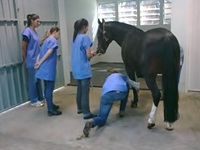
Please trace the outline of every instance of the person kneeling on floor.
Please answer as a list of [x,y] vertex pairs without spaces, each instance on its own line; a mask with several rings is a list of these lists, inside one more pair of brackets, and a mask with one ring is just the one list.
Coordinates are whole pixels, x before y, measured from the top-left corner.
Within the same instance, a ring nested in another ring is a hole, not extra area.
[[114,101],[121,101],[119,111],[119,116],[122,117],[124,116],[124,112],[126,107],[127,101],[129,94],[129,88],[130,86],[138,90],[136,91],[140,91],[139,90],[140,83],[134,82],[124,75],[114,70],[111,70],[109,75],[104,83],[102,88],[102,92],[100,101],[100,105],[99,112],[98,116],[91,119],[86,122],[83,131],[83,135],[84,133],[85,137],[88,137],[90,132],[90,129],[95,127],[98,126],[100,127],[105,125],[106,122]]

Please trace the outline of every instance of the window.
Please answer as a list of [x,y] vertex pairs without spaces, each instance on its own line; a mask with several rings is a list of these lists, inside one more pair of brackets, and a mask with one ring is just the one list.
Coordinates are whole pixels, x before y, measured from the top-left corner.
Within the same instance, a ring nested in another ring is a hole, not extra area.
[[172,1],[170,0],[164,0],[163,13],[163,24],[171,24],[171,5]]
[[119,21],[122,22],[133,25],[137,25],[137,5],[135,1],[130,1],[126,2],[119,2],[118,5],[118,13]]
[[140,24],[143,25],[156,25],[160,24],[160,4],[159,0],[143,0],[142,2],[141,0],[140,7]]
[[100,3],[98,6],[98,18],[101,19],[105,19],[105,21],[112,21],[116,20],[116,14],[115,3]]
[[98,18],[100,19],[104,18],[106,22],[107,21],[114,21],[114,20],[137,26],[152,25],[170,25],[171,23],[171,6],[172,0],[122,0],[98,0]]

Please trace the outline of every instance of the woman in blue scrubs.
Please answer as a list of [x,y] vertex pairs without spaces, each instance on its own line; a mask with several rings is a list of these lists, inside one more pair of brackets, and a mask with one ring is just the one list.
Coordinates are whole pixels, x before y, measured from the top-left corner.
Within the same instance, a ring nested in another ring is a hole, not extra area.
[[41,102],[44,99],[43,96],[41,84],[40,79],[36,80],[35,77],[36,70],[34,69],[34,65],[36,61],[36,59],[39,53],[40,49],[39,42],[39,38],[37,33],[35,29],[36,28],[40,25],[40,19],[38,15],[34,14],[31,14],[27,15],[27,26],[24,30],[22,34],[22,48],[23,62],[28,70],[29,79],[28,94],[30,99],[31,105],[32,106],[37,107],[41,107],[45,105]]
[[50,36],[45,39],[41,47],[41,50],[37,61],[35,65],[35,69],[37,69],[37,71],[35,77],[40,79],[44,80],[44,84],[45,88],[44,90],[45,98],[47,103],[48,115],[51,116],[55,116],[60,115],[63,113],[57,109],[59,108],[55,108],[53,104],[53,92],[55,84],[56,74],[57,56],[57,51],[58,47],[57,40],[59,39],[60,35],[60,29],[57,27],[53,27],[48,31],[50,32]]
[[87,34],[89,24],[87,20],[83,18],[78,20],[77,20],[74,25],[74,29],[73,40],[71,46],[71,65],[73,77],[77,80],[77,92],[76,96],[77,108],[77,112],[78,114],[83,113],[83,118],[86,119],[92,118],[96,115],[94,115],[90,112],[89,103],[90,79],[91,81],[92,73],[90,63],[90,59],[97,54],[91,50],[92,42]]

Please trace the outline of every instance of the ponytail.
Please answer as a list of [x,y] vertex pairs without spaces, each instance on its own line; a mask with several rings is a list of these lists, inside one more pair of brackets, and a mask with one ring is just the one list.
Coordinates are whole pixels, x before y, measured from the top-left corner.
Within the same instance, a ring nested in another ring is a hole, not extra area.
[[40,46],[42,46],[43,42],[54,32],[56,31],[57,32],[61,30],[59,28],[55,26],[56,27],[52,27],[48,30],[46,32],[40,43]]
[[88,26],[88,21],[85,19],[84,18],[77,20],[74,24],[74,28],[73,41],[74,42],[77,36],[80,31],[81,30],[85,27]]
[[40,45],[41,47],[46,38],[48,38],[50,34],[50,30],[47,30],[45,34],[40,42]]

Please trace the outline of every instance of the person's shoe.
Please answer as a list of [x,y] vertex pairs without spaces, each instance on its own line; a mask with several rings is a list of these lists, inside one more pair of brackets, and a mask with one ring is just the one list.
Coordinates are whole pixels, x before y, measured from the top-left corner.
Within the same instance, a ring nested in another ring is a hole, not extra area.
[[81,114],[83,112],[81,111],[77,111],[77,114]]
[[119,114],[120,119],[121,118],[124,117],[125,113],[124,111],[120,111]]
[[45,99],[41,100],[38,100],[42,103],[45,104]]
[[31,103],[31,106],[34,107],[43,107],[44,105],[42,102],[38,101],[34,103]]
[[86,136],[84,137],[88,137],[91,129],[92,127],[92,122],[91,121],[87,121],[85,124],[83,131],[83,134]]
[[62,114],[62,112],[57,110],[51,110],[53,111],[48,111],[48,116],[57,116]]
[[52,104],[53,110],[58,110],[60,107],[58,105]]
[[97,115],[91,114],[88,116],[82,117],[85,119],[90,119],[96,117],[97,117]]

